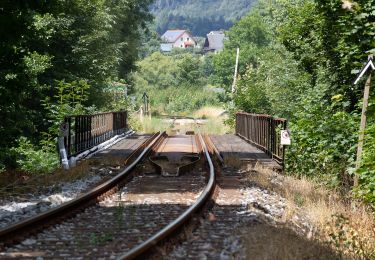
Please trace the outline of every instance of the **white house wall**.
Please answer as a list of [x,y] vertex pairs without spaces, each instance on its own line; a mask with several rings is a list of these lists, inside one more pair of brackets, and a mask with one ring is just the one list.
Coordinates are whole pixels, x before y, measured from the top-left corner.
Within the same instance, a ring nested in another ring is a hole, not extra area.
[[173,48],[184,48],[184,43],[190,41],[194,43],[194,47],[196,44],[196,43],[189,34],[185,32],[185,33],[180,36],[176,41],[177,42],[173,43]]
[[162,51],[164,52],[168,52],[172,51],[173,45],[172,43],[162,43],[161,46],[160,45]]

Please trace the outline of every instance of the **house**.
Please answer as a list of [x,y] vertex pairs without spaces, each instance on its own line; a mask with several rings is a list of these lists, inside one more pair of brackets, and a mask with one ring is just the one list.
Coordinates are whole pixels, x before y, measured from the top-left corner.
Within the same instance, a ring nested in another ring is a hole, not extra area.
[[217,52],[221,51],[224,47],[224,43],[225,35],[223,31],[212,31],[208,34],[207,34],[203,49],[204,52]]
[[179,48],[196,47],[197,44],[195,40],[191,34],[186,30],[167,30],[161,37],[162,42],[161,45],[161,50],[164,52],[168,52],[172,51],[173,48]]

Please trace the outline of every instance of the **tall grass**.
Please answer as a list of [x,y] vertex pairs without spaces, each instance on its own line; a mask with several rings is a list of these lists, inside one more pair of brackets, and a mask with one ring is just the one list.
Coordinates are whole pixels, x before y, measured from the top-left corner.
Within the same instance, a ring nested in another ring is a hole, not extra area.
[[170,134],[184,134],[189,131],[192,131],[196,133],[209,134],[221,134],[230,133],[234,131],[227,125],[223,122],[228,118],[224,114],[225,110],[219,107],[211,107],[204,107],[192,113],[186,113],[186,115],[196,119],[180,119],[174,120],[167,118],[162,118],[155,116],[149,117],[147,116],[141,117],[137,115],[133,115],[131,118],[131,127],[135,130],[140,133],[154,133],[160,131],[165,131]]
[[133,129],[140,133],[153,133],[165,131],[169,131],[173,127],[169,121],[162,118],[154,117],[149,117],[147,116],[142,118],[138,117],[138,121],[136,127]]
[[335,251],[345,259],[375,259],[375,218],[370,209],[358,201],[352,200],[345,201],[340,194],[333,190],[330,190],[306,178],[297,179],[291,176],[282,176],[275,173],[269,169],[258,165],[249,171],[248,180],[265,189],[272,190],[287,199],[287,206],[282,221],[285,222],[294,222],[295,216],[305,216],[308,220],[311,226],[308,238],[318,240],[330,245]]
[[224,122],[225,118],[221,117],[217,117],[215,118],[210,118],[203,121],[202,120],[202,124],[199,124],[196,128],[196,132],[198,132],[204,134],[215,134],[219,135],[233,132],[233,131],[229,126],[224,124]]

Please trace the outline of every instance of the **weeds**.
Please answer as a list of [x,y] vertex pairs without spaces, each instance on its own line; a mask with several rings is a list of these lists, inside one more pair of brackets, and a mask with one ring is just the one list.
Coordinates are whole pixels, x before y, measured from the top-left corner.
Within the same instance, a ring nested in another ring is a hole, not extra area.
[[341,195],[333,190],[329,190],[305,178],[297,179],[290,176],[282,176],[267,168],[258,165],[250,169],[248,177],[249,181],[265,189],[272,190],[287,199],[287,204],[282,221],[289,222],[293,222],[294,216],[299,215],[306,216],[314,231],[310,238],[329,244],[338,253],[344,258],[374,259],[375,255],[375,219],[368,207],[355,200],[344,201]]
[[151,117],[143,117],[143,119],[140,119],[140,123],[138,126],[137,131],[143,133],[153,133],[161,131],[167,131],[171,129],[172,127],[171,125],[167,120],[155,117],[149,118]]
[[225,156],[224,159],[224,165],[228,167],[236,169],[240,169],[242,167],[243,163],[238,157],[234,156]]
[[100,244],[102,244],[109,241],[113,241],[114,238],[112,233],[111,232],[108,232],[98,235],[94,233],[91,233],[89,239],[89,243],[96,246]]
[[115,213],[116,223],[117,221],[118,228],[121,228],[124,218],[124,206],[121,201],[121,193],[119,193],[118,205],[117,205]]
[[[4,176],[6,178],[0,178],[0,197],[4,196],[8,198],[13,195],[20,195],[30,193],[38,193],[48,189],[50,191],[59,191],[59,183],[78,180],[83,178],[90,173],[90,163],[87,161],[82,161],[77,164],[77,166],[67,171],[61,169],[57,169],[54,173],[50,174],[34,175],[22,173],[10,173]],[[12,182],[10,182],[11,179],[15,180]]]
[[136,122],[133,124],[135,128],[138,132],[145,133],[152,133],[160,131],[166,131],[171,134],[180,133],[184,134],[188,131],[191,131],[208,134],[223,134],[232,131],[228,126],[224,124],[225,118],[221,116],[224,112],[223,108],[215,107],[204,107],[191,114],[191,117],[196,118],[200,118],[195,120],[191,119],[186,119],[174,121],[169,119],[165,119],[156,117],[148,117],[146,116],[141,118],[136,115],[133,115],[133,118],[137,118]]
[[223,108],[210,106],[205,106],[198,110],[193,113],[194,117],[197,118],[205,119],[212,118],[217,118],[224,114],[225,112],[225,110]]
[[327,227],[327,233],[328,233],[331,245],[335,247],[336,251],[340,252],[344,255],[362,256],[365,259],[374,259],[375,255],[375,250],[368,250],[369,244],[368,246],[367,241],[360,237],[358,232],[350,225],[350,220],[342,214],[332,215],[331,223]]
[[209,134],[223,134],[233,132],[232,129],[224,123],[225,119],[226,118],[221,117],[217,117],[215,118],[209,118],[202,122],[202,123],[198,128],[198,129],[200,133]]

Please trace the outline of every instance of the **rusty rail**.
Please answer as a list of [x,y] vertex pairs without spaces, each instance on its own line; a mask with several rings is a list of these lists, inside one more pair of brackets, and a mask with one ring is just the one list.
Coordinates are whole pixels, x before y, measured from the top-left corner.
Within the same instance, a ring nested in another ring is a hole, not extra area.
[[127,128],[127,111],[121,111],[119,112],[113,112],[90,115],[78,115],[65,117],[65,122],[68,126],[68,135],[64,139],[65,146],[67,150],[67,154],[68,158],[74,156],[99,144],[108,140],[116,135],[124,133]]
[[283,165],[285,153],[285,148],[280,142],[280,130],[283,130],[287,128],[287,120],[282,118],[275,118],[271,116],[267,115],[257,114],[251,114],[242,112],[236,113],[236,135],[244,139],[258,148],[262,150],[279,164]]
[[134,157],[132,161],[126,168],[113,178],[101,184],[90,191],[81,195],[76,198],[48,210],[28,219],[23,220],[0,230],[0,248],[7,245],[22,241],[26,235],[40,231],[46,226],[53,224],[65,217],[73,216],[74,214],[88,206],[92,205],[117,191],[118,187],[122,181],[126,179],[126,177],[130,175],[132,171],[141,160],[152,150],[154,146],[165,133],[159,133],[161,132],[155,134],[144,142],[134,155],[130,155]]
[[208,181],[207,185],[201,194],[193,205],[192,205],[176,219],[170,223],[161,230],[140,244],[129,251],[118,257],[118,259],[128,260],[131,259],[143,259],[142,255],[148,252],[152,248],[162,241],[170,236],[179,228],[185,224],[193,217],[195,213],[205,205],[210,199],[214,191],[216,183],[215,172],[214,166],[209,153],[206,145],[200,133],[198,136],[200,143],[202,147],[202,151],[205,157],[209,167],[208,177]]

